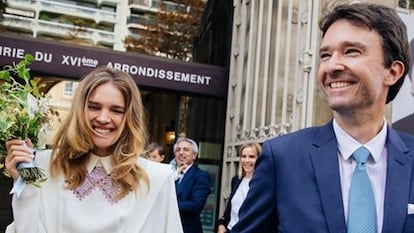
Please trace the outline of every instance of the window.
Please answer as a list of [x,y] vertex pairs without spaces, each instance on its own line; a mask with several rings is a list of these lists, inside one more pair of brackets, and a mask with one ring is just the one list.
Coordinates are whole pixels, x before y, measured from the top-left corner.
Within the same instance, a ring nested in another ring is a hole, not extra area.
[[64,91],[64,95],[68,96],[72,96],[73,92],[73,81],[67,81],[66,83],[65,81]]

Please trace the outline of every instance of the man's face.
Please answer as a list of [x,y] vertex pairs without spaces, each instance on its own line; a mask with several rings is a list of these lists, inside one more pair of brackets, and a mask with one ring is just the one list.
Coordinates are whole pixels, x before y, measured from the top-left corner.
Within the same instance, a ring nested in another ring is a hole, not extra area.
[[384,105],[389,87],[398,80],[392,77],[390,69],[384,67],[382,42],[377,32],[364,27],[360,27],[352,24],[346,20],[342,19],[337,21],[330,26],[322,40],[320,52],[320,64],[318,74],[318,81],[327,98],[329,106],[336,112],[345,113],[353,113],[356,109],[361,110],[377,111]]
[[181,141],[176,145],[175,154],[175,159],[177,163],[178,167],[184,164],[190,165],[191,164],[195,161],[196,157],[196,155],[193,151],[192,148],[191,143],[185,141]]

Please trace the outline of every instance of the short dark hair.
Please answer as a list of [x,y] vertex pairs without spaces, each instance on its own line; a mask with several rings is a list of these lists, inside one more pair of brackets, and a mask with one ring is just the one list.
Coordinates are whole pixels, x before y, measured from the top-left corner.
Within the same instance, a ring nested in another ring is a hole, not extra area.
[[358,26],[365,27],[378,32],[382,41],[384,66],[389,69],[394,61],[401,61],[405,67],[404,73],[402,76],[389,90],[386,101],[387,104],[393,100],[398,93],[404,81],[405,75],[409,72],[410,59],[409,46],[406,26],[395,10],[389,7],[383,5],[368,3],[357,3],[353,4],[345,4],[336,6],[332,11],[327,14],[320,20],[319,25],[323,38],[331,25],[342,18]]
[[164,147],[159,144],[155,142],[154,142],[150,144],[149,144],[147,148],[146,149],[146,153],[147,155],[151,153],[156,150],[158,150],[158,154],[163,155],[165,155],[165,152]]

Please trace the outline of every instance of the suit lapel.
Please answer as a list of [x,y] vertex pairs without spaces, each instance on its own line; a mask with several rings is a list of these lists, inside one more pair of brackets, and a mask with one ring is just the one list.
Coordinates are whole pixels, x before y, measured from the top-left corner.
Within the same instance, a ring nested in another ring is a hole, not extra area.
[[387,146],[388,157],[387,160],[387,173],[384,205],[383,228],[383,232],[402,232],[407,212],[407,207],[409,200],[410,187],[412,167],[412,159],[408,155],[409,151],[403,142],[395,131],[388,127]]
[[176,181],[176,190],[177,194],[180,194],[183,190],[185,187],[187,182],[189,181],[196,171],[196,166],[194,163],[190,168],[189,170],[188,170],[184,173],[182,178],[180,182]]
[[[331,123],[322,128],[313,141],[314,148],[310,155],[315,171],[315,177],[327,223],[330,232],[346,232],[346,227],[340,183],[339,168],[337,154],[337,141],[334,134]],[[387,171],[384,206],[383,227],[382,232],[402,232],[407,212],[407,207],[409,200],[410,187],[412,168],[412,162],[413,152],[408,150],[405,144],[394,130],[388,127],[387,144],[386,144],[388,156],[387,161]]]
[[337,141],[332,128],[332,123],[329,123],[318,132],[313,143],[314,147],[310,155],[314,168],[317,187],[319,191],[322,207],[329,230],[329,232],[341,233],[346,231],[346,226],[344,214],[344,210],[341,190],[338,160]]
[[183,179],[182,179],[180,184],[184,184],[189,180],[190,180],[192,176],[193,176],[196,171],[197,168],[195,164],[193,164],[186,172],[183,177]]
[[179,183],[179,179],[175,180],[175,184],[176,192],[178,195],[181,191]]

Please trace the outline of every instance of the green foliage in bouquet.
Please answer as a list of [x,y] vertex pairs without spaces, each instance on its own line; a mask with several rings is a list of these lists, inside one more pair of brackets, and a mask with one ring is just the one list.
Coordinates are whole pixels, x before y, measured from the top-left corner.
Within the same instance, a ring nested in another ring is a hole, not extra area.
[[[36,81],[31,79],[30,70],[27,66],[34,61],[34,57],[30,54],[26,54],[23,59],[18,64],[8,65],[4,66],[0,73],[0,169],[7,175],[4,169],[5,158],[7,153],[5,142],[11,139],[21,139],[30,138],[35,146],[37,147],[39,133],[43,130],[47,129],[50,120],[49,113],[56,114],[48,105],[48,99],[40,92]],[[25,166],[18,171],[25,182],[39,186],[41,182],[46,181],[46,176],[42,170],[34,166],[30,167]]]

